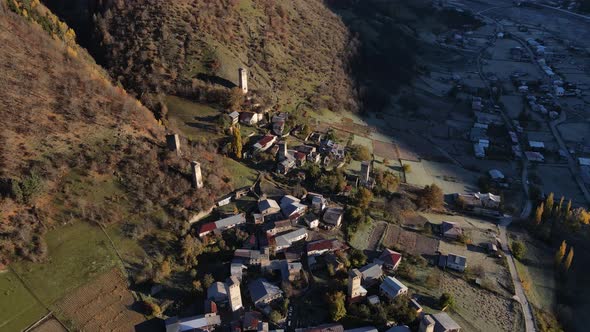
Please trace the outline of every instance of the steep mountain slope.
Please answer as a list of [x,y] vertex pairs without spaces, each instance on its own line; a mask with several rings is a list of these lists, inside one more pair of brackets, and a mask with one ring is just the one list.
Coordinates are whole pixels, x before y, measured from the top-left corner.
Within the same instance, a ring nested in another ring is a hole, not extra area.
[[163,91],[169,93],[190,90],[194,79],[217,82],[230,87],[237,82],[237,69],[246,65],[250,70],[250,81],[253,88],[260,90],[271,90],[276,93],[280,103],[293,105],[302,99],[309,99],[321,107],[328,107],[336,111],[339,107],[356,108],[351,81],[347,72],[347,60],[350,50],[348,33],[340,19],[327,8],[321,0],[272,1],[268,0],[219,0],[213,1],[181,0],[177,1],[136,0],[107,2],[95,16],[94,33],[90,49],[96,49],[95,56],[124,87],[139,94],[144,92]]
[[[46,251],[42,233],[58,224],[81,221],[108,223],[128,222],[166,215],[162,227],[181,227],[189,214],[209,205],[214,197],[230,189],[229,178],[212,146],[184,146],[182,158],[167,151],[164,144],[164,130],[153,117],[152,113],[120,88],[112,85],[104,71],[91,61],[91,57],[67,38],[68,28],[36,1],[0,1],[0,127],[0,212],[0,266],[18,258],[42,260]],[[192,158],[202,160],[206,189],[197,192],[190,187],[189,162]]]

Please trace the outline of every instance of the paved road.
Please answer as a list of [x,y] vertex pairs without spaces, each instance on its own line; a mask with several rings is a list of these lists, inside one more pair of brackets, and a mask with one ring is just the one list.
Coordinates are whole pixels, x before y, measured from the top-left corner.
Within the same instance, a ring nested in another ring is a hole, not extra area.
[[527,298],[523,287],[517,272],[514,259],[508,246],[508,241],[506,228],[511,223],[508,220],[505,224],[499,225],[501,246],[505,254],[512,280],[514,285],[515,293],[514,299],[520,303],[522,307],[525,320],[525,328],[527,332],[533,332],[537,330],[533,316],[533,309]]
[[[533,310],[527,298],[523,287],[517,272],[514,259],[508,247],[508,241],[506,228],[510,224],[512,219],[508,219],[499,225],[500,233],[500,239],[502,243],[502,248],[506,256],[510,274],[514,285],[515,293],[514,299],[518,301],[521,305],[525,321],[525,330],[528,332],[536,332],[536,327],[534,317]],[[522,157],[522,181],[523,189],[527,200],[520,216],[528,217],[532,208],[532,203],[529,198],[528,177],[528,163],[525,156]],[[481,51],[477,58],[478,70],[481,77],[488,86],[490,90],[490,98],[493,104],[492,96],[491,85],[487,78],[483,72],[483,67],[481,61],[482,55],[488,47],[484,47]],[[504,109],[500,109],[500,113],[508,129],[516,132],[512,122],[506,113]],[[490,21],[495,22],[499,31],[503,31],[503,27],[501,23],[480,13],[479,15]],[[518,145],[523,152],[523,138],[519,136]],[[481,10],[481,13],[486,12]]]

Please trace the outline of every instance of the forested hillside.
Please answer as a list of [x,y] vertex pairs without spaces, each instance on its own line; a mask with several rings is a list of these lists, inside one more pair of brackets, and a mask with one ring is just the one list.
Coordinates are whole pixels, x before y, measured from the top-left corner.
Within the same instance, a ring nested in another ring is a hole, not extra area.
[[[42,234],[55,226],[78,221],[97,223],[126,223],[129,229],[140,235],[151,227],[182,228],[189,214],[209,206],[213,198],[230,188],[228,176],[212,146],[185,143],[182,158],[166,150],[164,142],[165,129],[155,119],[152,113],[123,89],[112,84],[107,74],[91,60],[90,56],[73,42],[72,31],[36,1],[0,1],[0,125],[2,129],[0,133],[0,266],[16,259],[42,260],[47,252]],[[190,187],[189,161],[193,159],[202,160],[206,189],[197,192]]]
[[96,10],[93,23],[94,33],[90,37],[90,49],[96,50],[94,55],[125,88],[138,94],[153,92],[190,95],[198,90],[197,80],[218,83],[230,87],[237,82],[237,69],[243,65],[250,69],[250,83],[254,89],[272,91],[281,104],[293,106],[302,99],[309,99],[319,108],[329,108],[335,111],[339,108],[356,109],[352,83],[347,71],[349,54],[354,50],[349,46],[350,38],[342,21],[319,0],[270,1],[266,0],[249,0],[245,1],[225,0],[208,1],[186,0],[177,1],[136,0],[108,2]]

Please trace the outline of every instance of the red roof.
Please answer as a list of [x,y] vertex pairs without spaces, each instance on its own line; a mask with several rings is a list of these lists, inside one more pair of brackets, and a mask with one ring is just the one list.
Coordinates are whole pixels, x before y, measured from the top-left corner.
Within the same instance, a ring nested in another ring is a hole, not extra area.
[[307,250],[308,252],[313,251],[317,251],[328,250],[333,249],[333,240],[321,240],[313,242],[307,244]]
[[294,155],[295,159],[301,160],[305,160],[306,158],[306,154],[305,154],[301,152],[296,152]]
[[268,135],[266,136],[265,136],[257,143],[261,145],[262,146],[264,146],[271,142],[275,137],[276,136]]
[[402,254],[399,253],[389,249],[385,249],[379,258],[383,262],[388,265],[395,266],[398,264],[402,257]]
[[216,224],[213,222],[209,222],[211,223],[208,223],[201,225],[199,232],[199,234],[203,234],[214,230],[217,228]]

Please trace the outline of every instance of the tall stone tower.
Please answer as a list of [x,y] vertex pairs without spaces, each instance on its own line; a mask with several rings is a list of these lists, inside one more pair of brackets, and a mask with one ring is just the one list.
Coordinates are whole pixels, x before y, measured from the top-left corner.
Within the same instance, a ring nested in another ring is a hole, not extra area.
[[248,93],[248,73],[247,69],[243,68],[239,68],[239,87],[245,95],[246,94]]
[[361,164],[361,174],[360,179],[362,183],[368,183],[370,179],[370,162],[368,161],[363,161]]
[[280,161],[287,159],[287,142],[285,141],[280,141],[278,144],[279,149],[278,153],[278,157]]
[[197,188],[198,189],[203,188],[203,183],[201,171],[200,163],[192,160],[191,164],[192,178],[193,186]]
[[227,281],[225,286],[227,295],[229,300],[229,304],[232,311],[232,313],[242,308],[242,302],[240,288],[240,283],[239,279],[235,276],[231,276]]
[[177,134],[170,134],[166,135],[166,142],[167,146],[170,151],[175,151],[177,155],[181,155],[180,146],[180,142],[179,135]]
[[361,272],[357,269],[353,269],[349,271],[348,286],[348,296],[350,300],[357,298],[362,295],[361,289],[362,290],[363,289],[361,286],[361,282],[362,276]]

